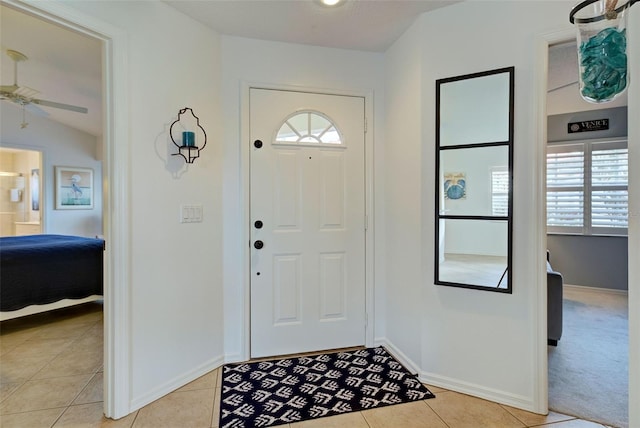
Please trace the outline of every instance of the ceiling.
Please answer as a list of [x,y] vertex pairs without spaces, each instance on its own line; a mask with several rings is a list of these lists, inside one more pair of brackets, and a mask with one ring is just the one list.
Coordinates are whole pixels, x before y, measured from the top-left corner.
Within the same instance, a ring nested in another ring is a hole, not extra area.
[[[315,0],[166,0],[165,3],[222,34],[259,39],[364,51],[384,52],[406,31],[420,14],[459,2],[455,0],[434,1],[428,0],[349,0],[334,9],[321,5]],[[38,98],[89,108],[88,115],[52,108],[40,107],[50,119],[98,136],[102,134],[102,82],[101,43],[97,40],[0,5],[1,46],[0,63],[0,85],[13,84],[13,63],[5,53],[7,49],[19,50],[30,59],[19,64],[19,85],[40,90]],[[573,46],[550,52],[550,65],[549,88],[554,89],[576,80],[577,68]],[[550,92],[550,96],[560,96],[567,88]],[[586,105],[585,110],[594,105]]]
[[548,90],[552,92],[571,85],[577,85],[578,81],[578,69],[577,46],[575,41],[556,45],[549,48],[548,67],[549,67],[548,82]]
[[[323,6],[315,0],[226,0],[198,1],[182,0],[164,2],[222,34],[252,38],[338,48],[383,52],[408,28],[421,13],[459,2],[460,0],[433,1],[429,0],[350,0],[334,9]],[[39,106],[40,113],[50,119],[97,136],[102,134],[102,108],[101,43],[97,40],[30,16],[2,5],[0,9],[1,46],[0,63],[0,85],[13,84],[13,62],[6,54],[7,49],[18,50],[30,59],[19,64],[18,85],[39,90],[37,98],[85,107],[90,111],[86,114]],[[26,122],[33,113],[27,110]],[[8,102],[2,102],[16,108],[20,107]]]
[[222,34],[259,39],[365,51],[384,52],[406,31],[420,14],[426,12],[460,2],[460,0],[349,0],[333,8],[324,6],[317,0],[166,0],[167,4]]
[[[27,56],[29,60],[18,63],[18,84],[40,91],[36,98],[89,108],[89,112],[84,114],[48,107],[38,106],[39,113],[50,119],[97,136],[102,134],[102,86],[101,43],[97,40],[46,22],[2,5],[0,9],[0,36],[2,52],[0,54],[0,85],[12,85],[14,80],[13,62],[6,54],[7,49],[17,50]],[[4,108],[22,108],[12,103],[2,101]],[[25,118],[28,123],[34,113],[27,110]]]

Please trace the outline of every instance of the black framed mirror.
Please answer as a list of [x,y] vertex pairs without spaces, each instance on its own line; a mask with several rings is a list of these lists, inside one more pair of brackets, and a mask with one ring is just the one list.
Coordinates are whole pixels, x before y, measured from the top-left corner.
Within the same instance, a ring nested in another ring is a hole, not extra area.
[[506,293],[512,293],[513,165],[514,107],[514,67],[498,69],[436,80],[436,144],[435,181],[436,185],[435,218],[435,284],[448,286],[477,289]]

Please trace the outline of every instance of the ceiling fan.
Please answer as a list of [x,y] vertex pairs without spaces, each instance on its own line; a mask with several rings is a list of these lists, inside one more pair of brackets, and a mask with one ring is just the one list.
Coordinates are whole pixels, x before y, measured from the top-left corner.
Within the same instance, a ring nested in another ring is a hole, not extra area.
[[[40,92],[34,89],[24,86],[18,86],[18,62],[27,61],[28,57],[22,53],[15,50],[7,49],[6,53],[14,62],[14,81],[13,85],[4,85],[0,86],[0,100],[4,100],[9,101],[22,107],[24,116],[24,109],[28,107],[31,112],[42,115],[46,115],[46,112],[36,106],[37,105],[67,110],[80,113],[88,113],[88,108],[35,98]],[[27,124],[23,118],[22,128],[26,128]]]

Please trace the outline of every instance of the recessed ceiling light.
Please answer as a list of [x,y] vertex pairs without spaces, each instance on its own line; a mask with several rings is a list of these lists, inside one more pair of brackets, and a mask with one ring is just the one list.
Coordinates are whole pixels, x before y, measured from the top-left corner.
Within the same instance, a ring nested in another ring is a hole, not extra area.
[[323,6],[330,7],[334,7],[339,6],[345,3],[347,1],[345,0],[314,0],[318,3]]

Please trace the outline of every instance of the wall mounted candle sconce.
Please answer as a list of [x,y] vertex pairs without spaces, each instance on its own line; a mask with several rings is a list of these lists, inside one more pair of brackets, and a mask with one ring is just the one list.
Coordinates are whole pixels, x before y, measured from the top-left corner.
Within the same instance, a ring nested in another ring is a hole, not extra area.
[[580,93],[583,99],[592,103],[605,103],[613,100],[625,91],[629,84],[629,75],[627,69],[627,47],[626,28],[628,9],[639,0],[585,0],[575,6],[571,11],[569,17],[570,22],[576,25],[578,35],[577,39],[579,70]]
[[[178,148],[178,152],[171,155],[174,156],[182,156],[188,164],[192,164],[200,155],[200,151],[203,150],[206,145],[207,139],[206,132],[199,122],[199,118],[196,116],[191,108],[186,107],[180,110],[178,116],[177,120],[172,123],[169,131],[172,142]],[[195,120],[195,126],[187,127],[181,120],[181,116],[188,111]],[[181,136],[177,139],[180,143],[176,142],[176,138],[174,136],[174,126],[179,123],[183,129],[181,133],[177,129],[175,133]],[[199,133],[202,134],[202,141],[201,145],[197,145],[199,140],[195,137],[200,137]]]

